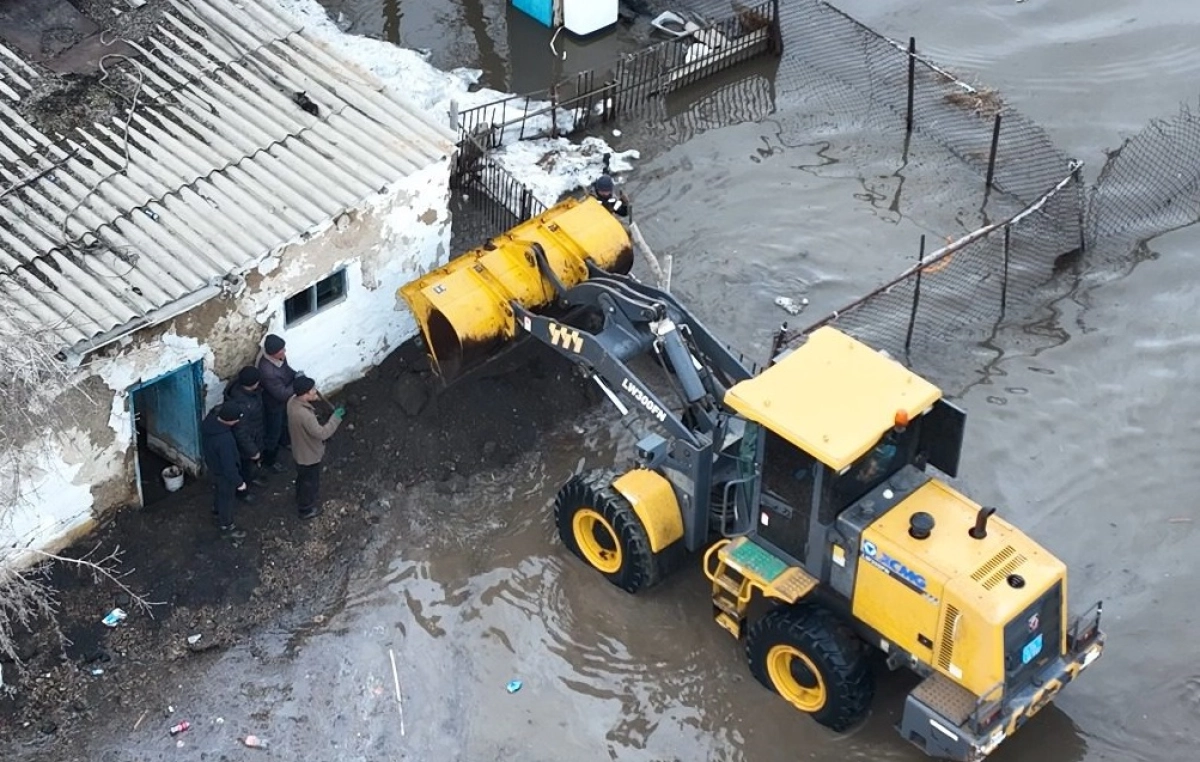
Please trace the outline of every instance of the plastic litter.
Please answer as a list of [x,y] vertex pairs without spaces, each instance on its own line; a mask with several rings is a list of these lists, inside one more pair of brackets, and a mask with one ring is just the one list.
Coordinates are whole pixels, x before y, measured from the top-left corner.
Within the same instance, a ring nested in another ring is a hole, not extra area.
[[785,310],[792,315],[799,315],[808,304],[808,298],[803,298],[798,301],[789,297],[781,296],[774,299],[774,304]]
[[506,688],[507,692],[511,694],[515,693],[520,690],[523,684],[521,680],[512,680],[507,684]]
[[127,618],[127,614],[122,608],[115,608],[102,619],[102,623],[109,627],[116,627],[119,623]]
[[198,643],[202,638],[202,634],[194,634],[187,637],[187,643],[190,645],[194,645]]
[[100,676],[104,674],[104,670],[101,668],[95,668],[90,670],[90,674],[94,676]]
[[267,748],[267,740],[251,734],[244,737],[242,742],[246,747],[253,748],[263,749]]

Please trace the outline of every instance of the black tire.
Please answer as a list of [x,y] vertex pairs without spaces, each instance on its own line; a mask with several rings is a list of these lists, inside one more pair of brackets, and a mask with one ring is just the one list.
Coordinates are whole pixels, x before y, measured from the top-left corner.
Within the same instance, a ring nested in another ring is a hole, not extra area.
[[[613,584],[631,594],[653,587],[662,577],[659,560],[652,551],[646,531],[630,503],[611,486],[617,475],[610,470],[597,470],[575,475],[560,490],[555,502],[555,518],[561,540],[568,549],[602,574]],[[607,551],[607,555],[598,556],[598,551]]]
[[[830,610],[819,605],[803,603],[773,609],[752,625],[747,636],[746,652],[752,674],[763,685],[781,696],[799,710],[811,715],[816,722],[837,732],[845,731],[862,721],[868,713],[874,696],[874,681],[862,641]],[[777,686],[776,677],[783,683]]]

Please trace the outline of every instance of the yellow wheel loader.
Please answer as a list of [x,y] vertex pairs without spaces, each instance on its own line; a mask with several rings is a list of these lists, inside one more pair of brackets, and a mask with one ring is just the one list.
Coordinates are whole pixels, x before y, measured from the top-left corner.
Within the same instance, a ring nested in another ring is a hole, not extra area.
[[[1100,603],[1076,620],[1068,619],[1066,568],[1059,560],[1012,525],[942,481],[957,472],[966,416],[933,385],[885,355],[831,327],[818,328],[759,372],[724,344],[671,295],[627,276],[633,252],[625,228],[595,201],[570,199],[400,290],[419,322],[433,364],[448,377],[501,343],[525,334],[553,347],[593,381],[621,414],[645,423],[632,467],[622,473],[602,470],[578,474],[561,487],[554,506],[559,534],[565,546],[614,584],[634,594],[648,588],[703,550],[716,623],[744,642],[751,673],[767,688],[829,729],[845,731],[867,716],[875,690],[869,651],[880,648],[890,669],[909,668],[924,679],[907,695],[897,730],[931,756],[969,762],[983,759],[1101,654]],[[648,366],[661,377],[652,388],[630,365]]]

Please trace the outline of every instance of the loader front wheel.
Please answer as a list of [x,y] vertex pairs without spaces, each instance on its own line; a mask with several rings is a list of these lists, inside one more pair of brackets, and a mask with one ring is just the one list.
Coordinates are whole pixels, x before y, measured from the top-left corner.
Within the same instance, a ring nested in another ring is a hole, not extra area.
[[818,605],[803,603],[773,609],[752,625],[747,637],[746,650],[751,672],[759,682],[782,697],[797,709],[811,715],[815,721],[837,732],[848,730],[866,717],[874,694],[874,682],[861,641],[829,610]]
[[555,502],[555,516],[561,540],[568,549],[602,574],[613,584],[632,594],[647,589],[659,581],[660,573],[658,561],[651,549],[649,538],[631,504],[612,487],[616,475],[609,471],[593,471],[575,475],[561,488]]

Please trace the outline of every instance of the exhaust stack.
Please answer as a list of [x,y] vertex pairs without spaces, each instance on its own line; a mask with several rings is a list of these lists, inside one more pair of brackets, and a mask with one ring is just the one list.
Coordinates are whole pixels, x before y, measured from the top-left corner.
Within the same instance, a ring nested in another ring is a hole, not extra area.
[[987,531],[986,527],[988,519],[996,512],[996,508],[983,508],[982,506],[977,514],[975,525],[969,532],[970,536],[975,539],[981,540],[987,537]]

